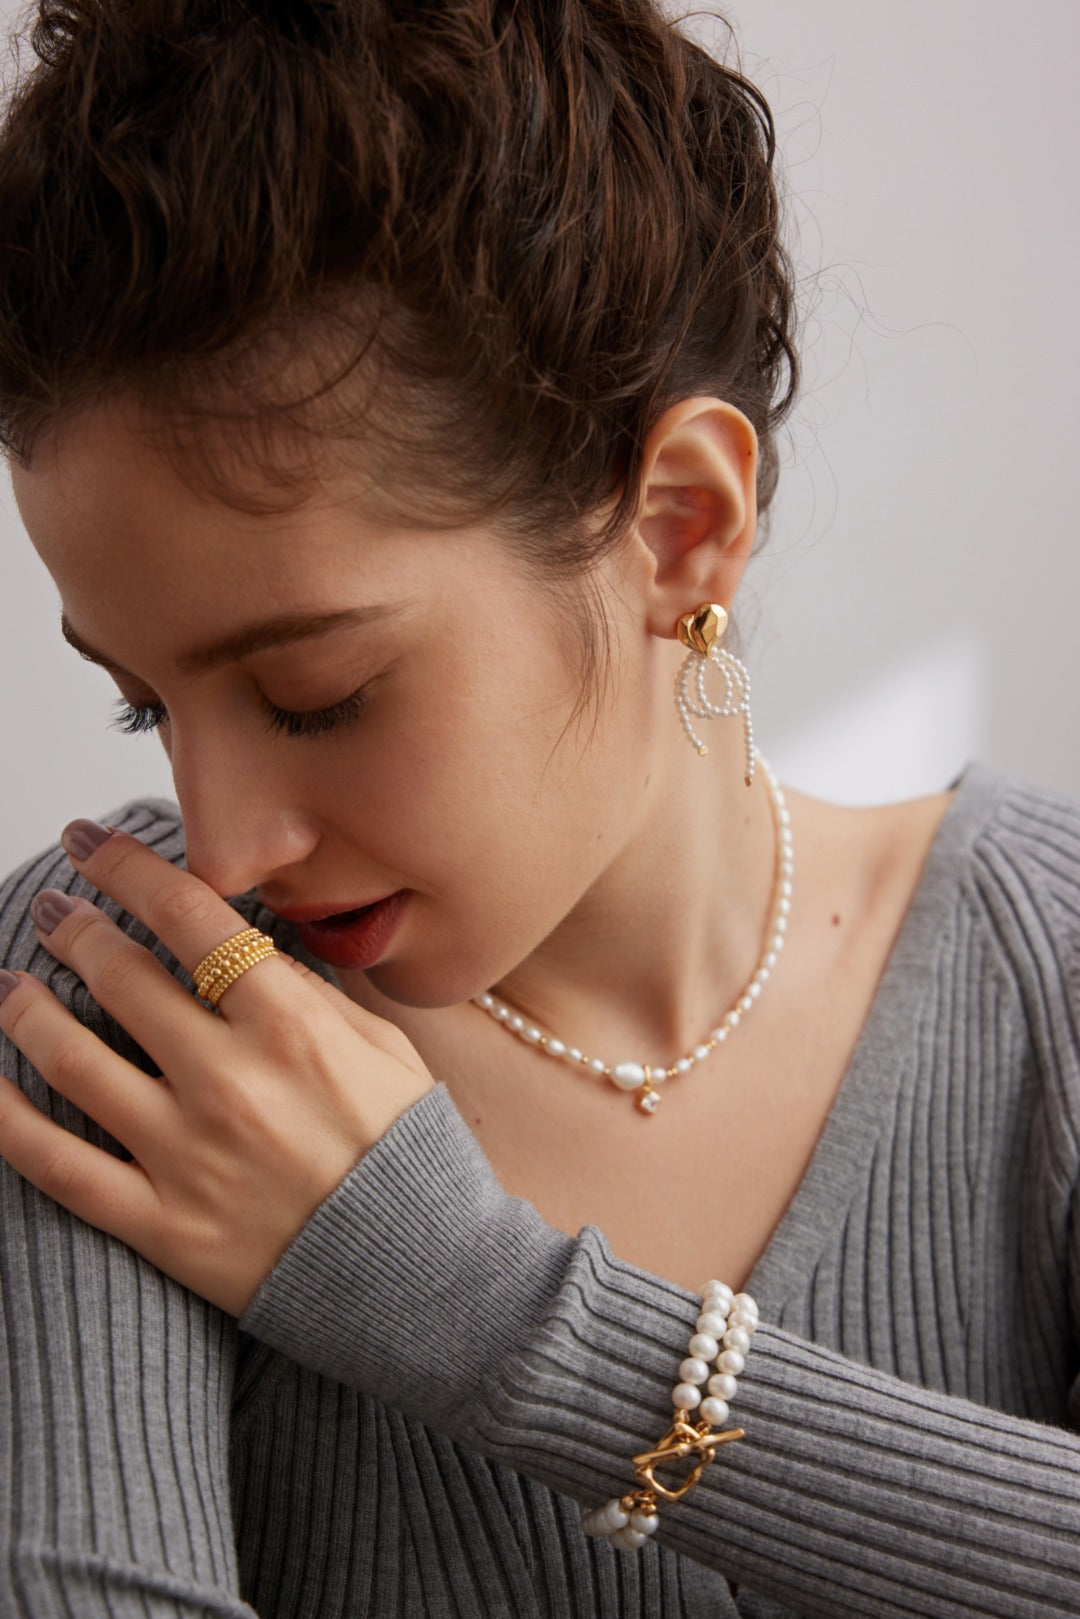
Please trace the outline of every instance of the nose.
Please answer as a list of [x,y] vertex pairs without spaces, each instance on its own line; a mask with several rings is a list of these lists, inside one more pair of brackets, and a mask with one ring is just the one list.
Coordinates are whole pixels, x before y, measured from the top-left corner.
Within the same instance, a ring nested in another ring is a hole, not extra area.
[[198,743],[187,744],[173,732],[170,751],[174,784],[184,823],[188,870],[224,897],[237,896],[306,860],[319,841],[316,820],[300,803],[299,782],[268,757],[265,749],[248,750],[227,735],[200,736]]

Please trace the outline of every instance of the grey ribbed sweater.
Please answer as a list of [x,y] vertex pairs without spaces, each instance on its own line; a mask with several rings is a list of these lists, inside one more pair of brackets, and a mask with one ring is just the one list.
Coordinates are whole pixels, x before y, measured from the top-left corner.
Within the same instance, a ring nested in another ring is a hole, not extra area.
[[[595,1228],[568,1239],[503,1191],[442,1087],[406,1113],[305,1226],[238,1325],[1,1169],[0,1279],[4,1350],[0,1405],[0,1612],[7,1616],[258,1615],[265,1619],[694,1617],[755,1614],[1080,1616],[1080,1219],[1080,807],[974,764],[959,782],[809,1170],[748,1284],[763,1312],[734,1410],[748,1437],[727,1449],[642,1553],[623,1554],[581,1536],[576,1501],[597,1502],[628,1484],[627,1457],[661,1434],[696,1303],[679,1288],[616,1260]],[[25,907],[45,884],[89,892],[55,848],[11,877],[0,894],[0,959],[37,973],[115,1046],[149,1065],[67,970],[36,948]],[[153,801],[108,816],[177,861],[183,846],[175,807]],[[97,1140],[108,1139],[47,1088],[8,1044],[0,1066],[56,1117]],[[261,926],[272,920],[249,900],[239,906]]]

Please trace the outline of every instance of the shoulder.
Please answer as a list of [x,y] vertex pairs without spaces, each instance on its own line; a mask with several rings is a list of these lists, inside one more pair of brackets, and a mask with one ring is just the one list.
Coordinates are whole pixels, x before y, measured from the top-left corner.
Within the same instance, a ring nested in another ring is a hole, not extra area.
[[1026,1055],[1024,1066],[1046,1109],[1048,1150],[1055,1161],[1080,1164],[1080,804],[1068,795],[1015,778],[983,764],[975,764],[961,778],[952,817],[947,817],[937,870],[953,866],[959,923],[952,946],[982,967],[969,975],[972,998],[970,1025],[980,1049],[988,1046],[994,1029],[1002,1025]]
[[[59,1581],[67,1583],[66,1567],[92,1603],[84,1567],[97,1558],[93,1589],[138,1590],[140,1612],[156,1611],[160,1567],[169,1567],[173,1595],[183,1588],[201,1613],[199,1568],[225,1567],[230,1553],[228,1516],[213,1505],[227,1500],[228,1413],[236,1345],[236,1327],[218,1309],[163,1275],[119,1240],[86,1223],[35,1188],[0,1158],[0,1281],[6,1353],[14,1374],[0,1381],[0,1441],[19,1501],[26,1504],[23,1558],[35,1535]],[[132,932],[139,926],[77,876],[58,844],[26,861],[0,884],[0,961],[35,974],[96,1033],[148,1072],[152,1063],[94,1002],[76,976],[38,947],[27,909],[35,893],[48,886],[93,898]],[[0,1071],[62,1129],[115,1156],[129,1156],[103,1129],[52,1088],[5,1036],[0,1035]],[[165,802],[139,800],[101,818],[151,842],[170,861],[182,857],[179,811]],[[121,1563],[93,1551],[103,1538],[88,1536],[81,1502],[101,1502],[104,1539],[117,1538],[108,1503],[122,1503],[125,1544],[137,1548]],[[0,1574],[0,1609],[11,1587]],[[178,1486],[197,1510],[181,1510]],[[162,1516],[163,1498],[175,1504]]]
[[1005,959],[1048,985],[1056,983],[1078,990],[1077,974],[1080,969],[1080,803],[1063,793],[1015,778],[984,764],[975,763],[961,777],[952,811],[943,828],[961,889],[992,932]]

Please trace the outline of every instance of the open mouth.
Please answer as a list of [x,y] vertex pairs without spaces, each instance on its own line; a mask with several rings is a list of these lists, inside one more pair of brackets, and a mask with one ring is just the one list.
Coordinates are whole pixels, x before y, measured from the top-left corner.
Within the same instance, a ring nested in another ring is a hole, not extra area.
[[399,890],[378,901],[311,921],[294,923],[297,934],[307,950],[314,956],[332,966],[342,968],[369,968],[377,962],[389,946],[408,898],[408,890]]
[[358,908],[331,915],[306,925],[313,927],[330,931],[341,928],[350,926],[373,912],[382,901],[378,901]]

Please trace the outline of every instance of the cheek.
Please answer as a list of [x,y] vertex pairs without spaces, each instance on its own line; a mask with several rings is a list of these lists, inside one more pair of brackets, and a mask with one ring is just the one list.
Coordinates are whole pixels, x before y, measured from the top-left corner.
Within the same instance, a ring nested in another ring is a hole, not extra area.
[[413,666],[360,725],[350,746],[319,770],[321,813],[347,840],[409,886],[506,923],[527,910],[552,927],[616,847],[640,787],[631,720],[621,709],[572,717],[578,694],[561,649],[457,642],[424,667]]
[[627,794],[611,791],[610,775],[598,767],[599,751],[589,750],[579,762],[571,752],[556,753],[545,771],[551,742],[540,755],[512,736],[483,756],[413,743],[403,746],[376,782],[366,785],[363,822],[355,824],[352,843],[392,871],[397,881],[415,890],[410,926],[402,933],[399,950],[370,972],[371,980],[390,998],[414,1005],[437,1006],[459,1002],[490,987],[527,957],[564,920],[607,867],[625,834]]

